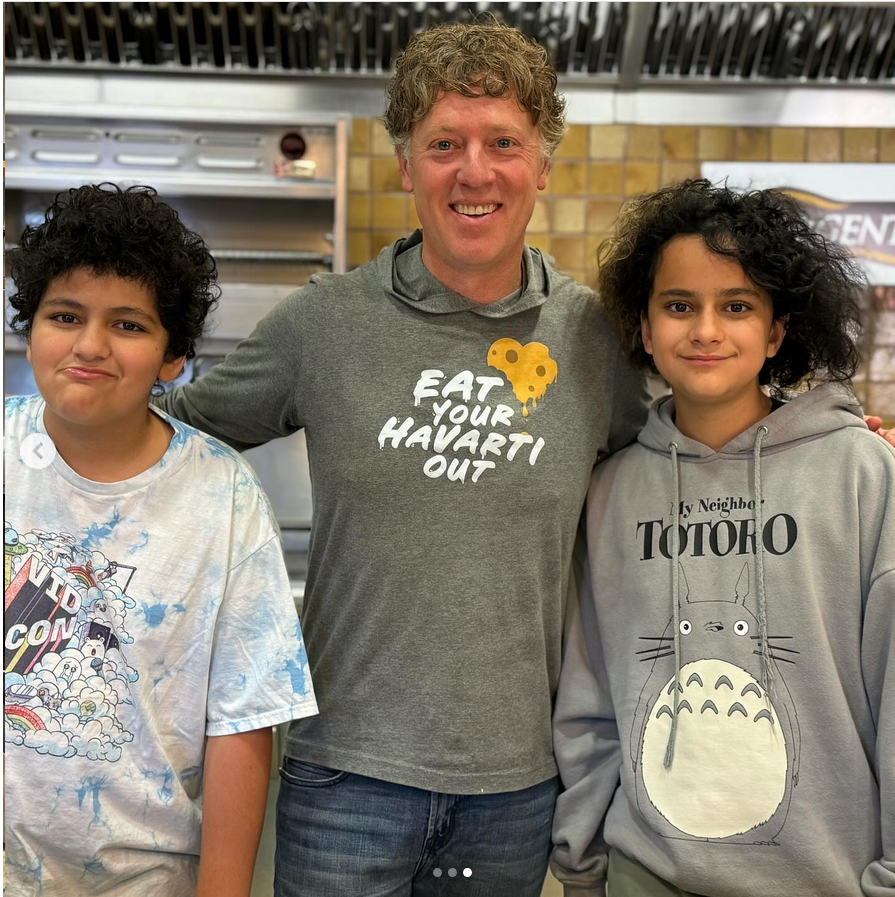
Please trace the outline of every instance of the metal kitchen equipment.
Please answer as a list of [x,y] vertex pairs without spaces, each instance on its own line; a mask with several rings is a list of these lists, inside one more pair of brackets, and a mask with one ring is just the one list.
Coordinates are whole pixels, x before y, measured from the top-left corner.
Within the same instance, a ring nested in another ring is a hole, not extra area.
[[895,74],[895,7],[890,3],[627,2],[372,2],[308,3],[126,2],[40,3],[11,2],[5,3],[6,61],[9,68],[49,65],[84,70],[149,69],[196,73],[214,71],[227,74],[383,77],[393,68],[395,58],[413,33],[444,22],[465,21],[488,11],[545,45],[564,84],[586,81],[633,88],[671,79],[681,84],[746,86],[760,84],[891,86]]
[[[240,109],[222,110],[219,103],[202,104],[202,90],[186,92],[186,105],[171,104],[171,85],[157,78],[166,105],[62,102],[47,99],[61,75],[34,72],[17,81],[15,95],[6,99],[5,241],[13,244],[27,224],[39,222],[56,192],[85,183],[149,184],[178,211],[185,223],[205,238],[217,261],[222,294],[210,335],[203,340],[184,378],[201,376],[245,338],[264,314],[317,271],[346,271],[347,115]],[[306,448],[303,432],[245,453],[269,495],[282,530],[299,599],[312,505]],[[5,334],[7,391],[34,391],[22,342],[7,329]],[[227,88],[219,84],[206,86],[219,94]],[[147,77],[138,77],[145,95]]]

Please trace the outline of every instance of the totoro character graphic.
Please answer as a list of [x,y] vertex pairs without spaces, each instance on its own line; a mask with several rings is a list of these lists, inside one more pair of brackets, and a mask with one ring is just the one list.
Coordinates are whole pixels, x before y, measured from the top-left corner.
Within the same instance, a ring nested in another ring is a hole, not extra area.
[[728,843],[771,844],[784,826],[794,788],[798,783],[799,731],[795,705],[776,664],[794,664],[799,652],[792,649],[790,636],[768,635],[769,657],[777,683],[773,699],[761,684],[762,650],[757,616],[747,606],[750,579],[748,565],[744,565],[730,598],[693,598],[681,565],[680,630],[681,671],[678,685],[678,720],[672,764],[665,766],[664,759],[674,713],[675,664],[672,620],[661,636],[640,637],[649,647],[638,651],[641,662],[650,662],[650,672],[641,691],[632,727],[630,747],[636,782],[637,804],[643,817],[661,836],[689,840],[722,840]]

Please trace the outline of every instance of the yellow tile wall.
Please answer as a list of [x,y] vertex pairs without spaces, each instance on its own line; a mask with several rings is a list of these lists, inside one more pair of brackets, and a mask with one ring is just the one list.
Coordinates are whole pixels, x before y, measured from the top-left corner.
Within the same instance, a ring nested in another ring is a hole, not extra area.
[[[572,125],[554,157],[547,190],[539,194],[526,236],[527,242],[553,255],[562,271],[593,285],[597,274],[597,247],[610,234],[621,204],[626,198],[698,175],[701,161],[895,162],[895,129],[846,128],[821,128],[613,125]],[[370,260],[386,245],[420,225],[412,198],[402,191],[398,166],[388,134],[378,121],[355,118],[349,142],[349,264],[355,266]]]

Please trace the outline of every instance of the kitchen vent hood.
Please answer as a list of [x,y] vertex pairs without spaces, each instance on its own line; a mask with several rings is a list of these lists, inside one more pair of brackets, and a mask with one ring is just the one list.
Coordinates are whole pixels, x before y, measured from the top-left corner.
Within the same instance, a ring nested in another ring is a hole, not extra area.
[[563,81],[601,82],[627,89],[672,81],[679,85],[811,85],[892,86],[895,82],[895,5],[890,4],[535,2],[422,3],[360,2],[334,3],[206,2],[8,2],[4,4],[6,66],[94,70],[336,76],[388,76],[397,55],[413,33],[439,22],[465,21],[488,11],[546,45]]

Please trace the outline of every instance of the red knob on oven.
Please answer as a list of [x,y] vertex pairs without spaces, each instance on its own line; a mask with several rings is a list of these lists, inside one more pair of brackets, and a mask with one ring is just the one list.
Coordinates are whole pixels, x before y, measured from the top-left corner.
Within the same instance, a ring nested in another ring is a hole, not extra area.
[[306,143],[303,137],[297,132],[292,131],[284,135],[280,143],[280,149],[283,155],[286,159],[293,160],[301,159],[306,151]]

